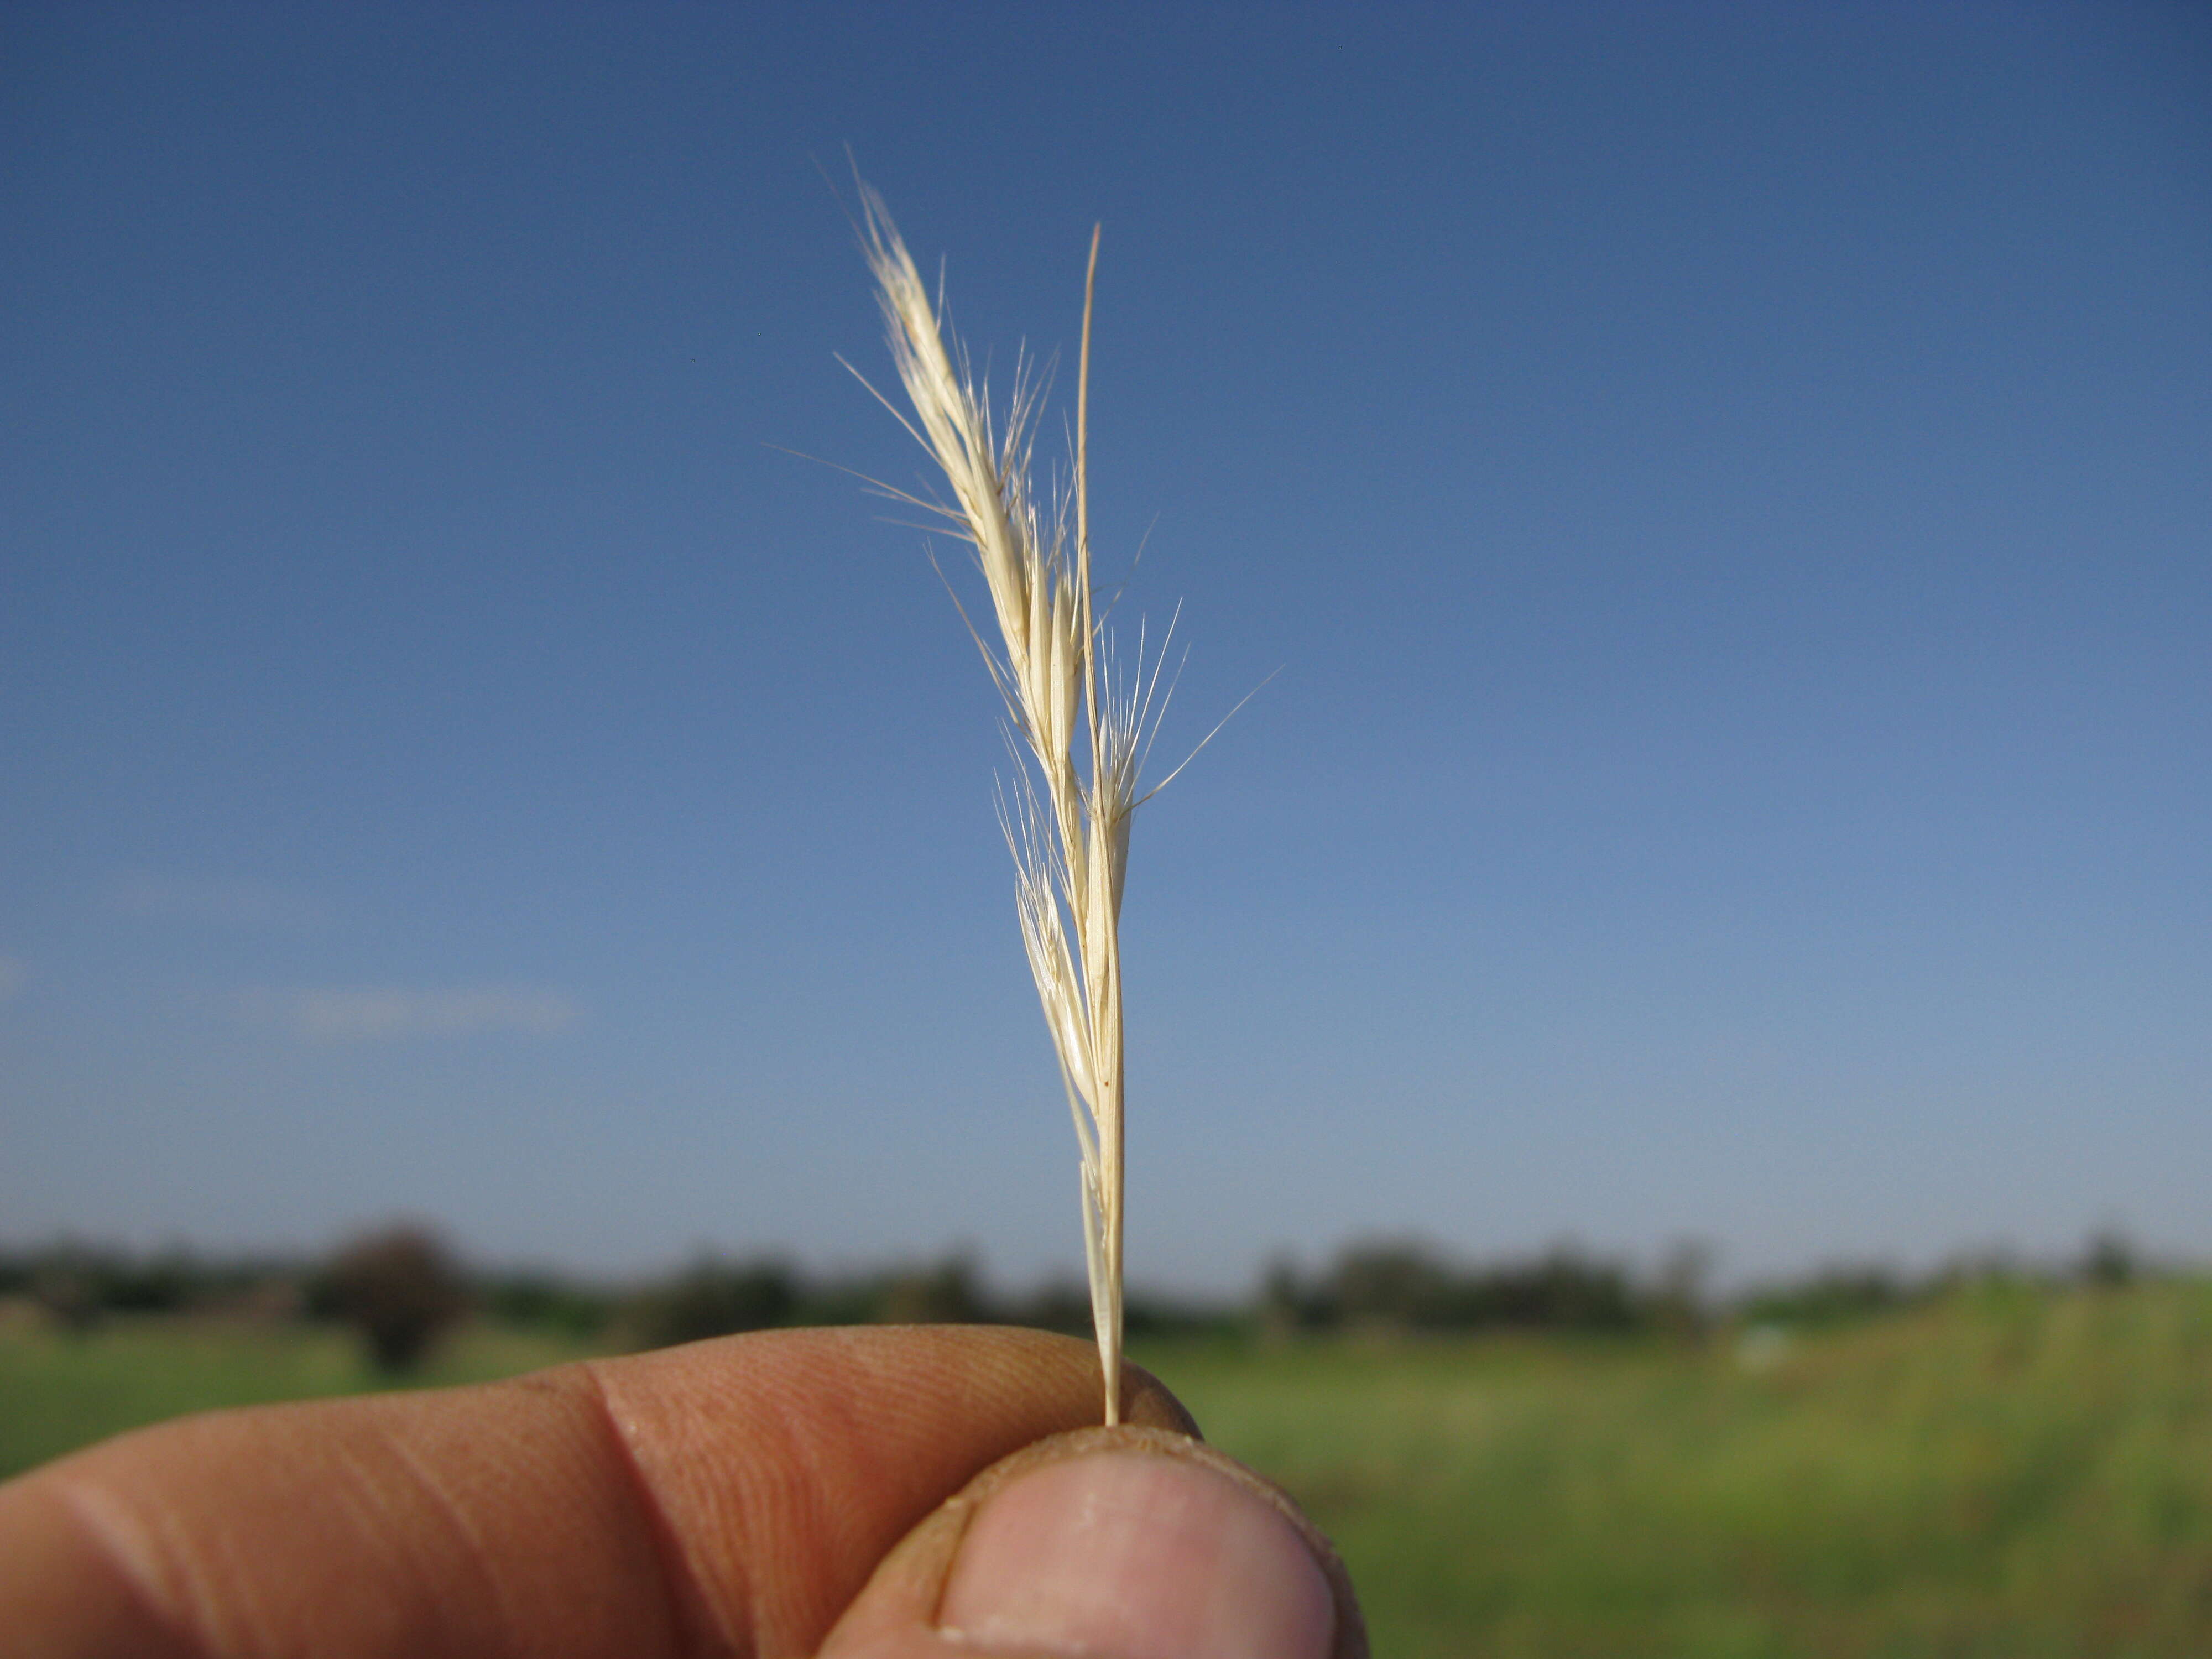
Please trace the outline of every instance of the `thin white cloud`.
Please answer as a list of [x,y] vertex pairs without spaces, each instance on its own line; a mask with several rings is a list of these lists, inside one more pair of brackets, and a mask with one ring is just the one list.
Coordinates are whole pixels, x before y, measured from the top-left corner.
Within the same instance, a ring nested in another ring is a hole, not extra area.
[[0,1002],[7,1001],[21,990],[27,977],[27,969],[21,958],[0,954]]
[[249,878],[180,877],[135,870],[117,879],[106,894],[106,908],[114,913],[143,920],[184,922],[246,929],[301,926],[319,920],[318,908],[300,895],[273,883]]
[[579,1012],[569,999],[547,990],[518,988],[477,987],[440,989],[413,989],[392,988],[259,990],[246,993],[242,1004],[250,1017],[276,1018],[307,1039],[335,1042],[465,1036],[500,1030],[547,1036],[572,1024]]

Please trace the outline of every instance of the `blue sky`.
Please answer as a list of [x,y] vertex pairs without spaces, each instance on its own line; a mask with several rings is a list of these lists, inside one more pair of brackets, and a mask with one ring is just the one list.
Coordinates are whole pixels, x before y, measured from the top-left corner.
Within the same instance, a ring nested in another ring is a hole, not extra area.
[[966,1244],[1008,1281],[1080,1268],[1073,1146],[1019,948],[993,804],[994,699],[917,535],[820,459],[906,483],[921,459],[835,359],[890,373],[841,202],[849,144],[979,353],[1073,351],[1089,227],[1104,222],[1092,416],[1096,538],[1109,575],[1146,542],[1123,614],[1182,614],[1191,658],[1164,744],[1188,744],[1258,681],[1282,671],[1138,823],[1127,907],[1132,1275],[1156,1286],[1241,1288],[1267,1255],[1388,1231],[1487,1255],[1570,1238],[1644,1259],[1696,1236],[1733,1275],[2000,1245],[2055,1255],[2110,1224],[2164,1251],[2212,1250],[2212,21],[2185,6],[1569,7],[10,9],[0,22],[0,1233],[307,1248],[393,1213],[431,1218],[478,1257],[635,1272],[709,1245],[843,1267]]

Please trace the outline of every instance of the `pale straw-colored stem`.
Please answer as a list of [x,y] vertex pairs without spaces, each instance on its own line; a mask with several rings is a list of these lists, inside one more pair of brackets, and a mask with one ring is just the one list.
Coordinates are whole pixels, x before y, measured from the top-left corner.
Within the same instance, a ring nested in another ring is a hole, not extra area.
[[[1094,1306],[1104,1382],[1104,1419],[1109,1427],[1119,1422],[1123,1334],[1124,1050],[1119,936],[1120,880],[1110,872],[1109,913],[1102,929],[1093,994],[1093,1030],[1097,1036],[1099,1157],[1103,1213],[1100,1218],[1109,1296],[1103,1309]],[[1085,639],[1094,641],[1087,485],[1087,412],[1096,277],[1103,226],[1095,226],[1087,261],[1079,369],[1074,474],[1077,523],[1076,558]],[[1085,699],[1092,770],[1091,800],[1104,799],[1102,769],[1107,763],[1101,737],[1095,653],[1085,651]],[[1092,859],[1091,870],[1113,872],[1113,861]]]

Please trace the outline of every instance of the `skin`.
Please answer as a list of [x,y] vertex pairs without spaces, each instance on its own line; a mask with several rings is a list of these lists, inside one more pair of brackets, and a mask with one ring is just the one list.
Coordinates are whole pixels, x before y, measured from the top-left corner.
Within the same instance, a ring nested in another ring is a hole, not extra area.
[[[486,1387],[215,1413],[126,1435],[0,1486],[0,1629],[25,1659],[410,1656],[812,1656],[848,1614],[853,1629],[903,1620],[949,1651],[933,1624],[945,1580],[915,1577],[916,1546],[884,1563],[908,1534],[943,1534],[954,1496],[1010,1454],[1097,1420],[1096,1350],[1068,1339],[1006,1328],[935,1328],[780,1331],[564,1367]],[[1153,1378],[1131,1367],[1125,1385],[1125,1417],[1176,1441],[1195,1431],[1186,1412]]]

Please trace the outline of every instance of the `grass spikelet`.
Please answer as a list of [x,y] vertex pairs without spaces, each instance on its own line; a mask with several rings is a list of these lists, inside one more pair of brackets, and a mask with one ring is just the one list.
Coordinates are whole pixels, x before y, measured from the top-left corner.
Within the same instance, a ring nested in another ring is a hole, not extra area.
[[1099,239],[1094,229],[1086,276],[1072,472],[1067,489],[1040,495],[1032,482],[1033,434],[1043,390],[1033,363],[1018,358],[1002,421],[994,422],[988,386],[978,381],[877,193],[862,183],[860,234],[909,415],[875,393],[935,461],[948,494],[939,500],[885,489],[969,547],[991,604],[990,636],[960,607],[1004,702],[1016,781],[1000,791],[1000,820],[1015,862],[1017,910],[1023,942],[1059,1065],[1079,1146],[1085,1251],[1109,1425],[1119,1420],[1123,1316],[1124,1047],[1119,925],[1133,813],[1146,799],[1140,773],[1174,688],[1161,678],[1168,639],[1149,654],[1141,632],[1134,661],[1122,672],[1094,603],[1088,518],[1087,413],[1091,325]]

